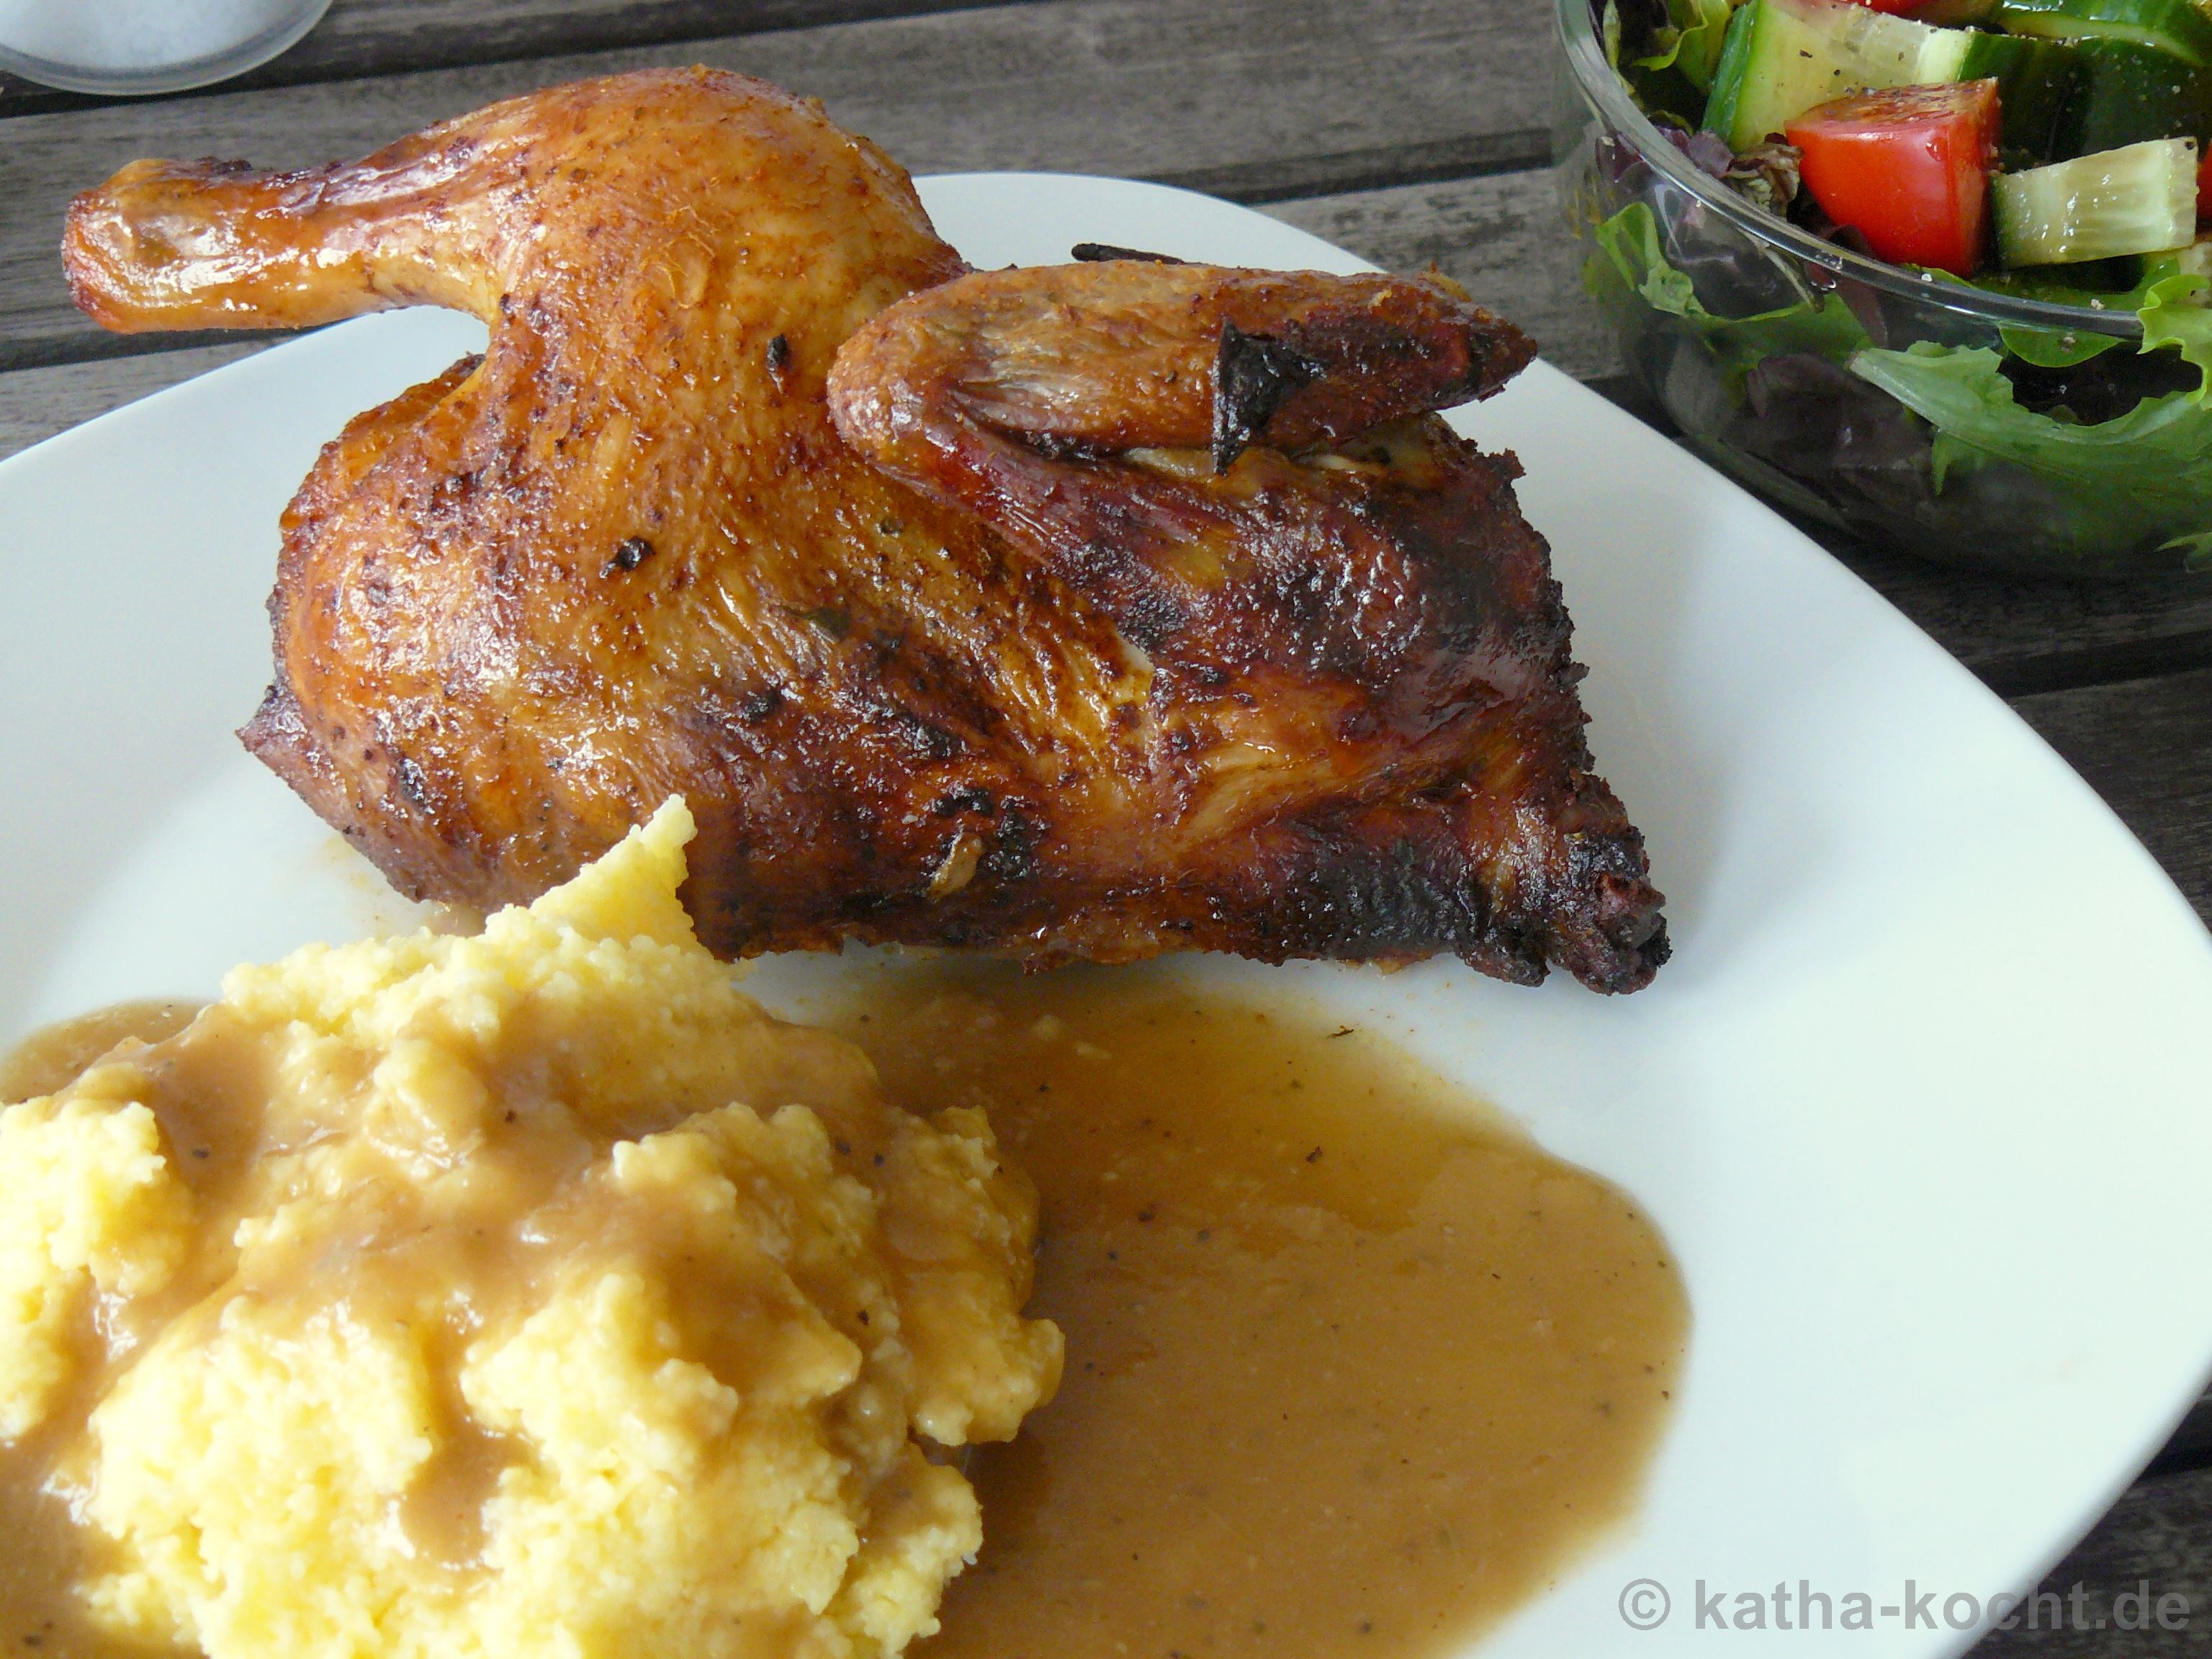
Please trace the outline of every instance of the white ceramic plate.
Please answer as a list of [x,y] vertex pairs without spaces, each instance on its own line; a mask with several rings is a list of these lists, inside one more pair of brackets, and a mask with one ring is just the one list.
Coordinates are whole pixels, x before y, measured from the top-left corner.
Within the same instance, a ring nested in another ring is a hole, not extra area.
[[[1551,539],[1577,626],[1596,756],[1648,836],[1678,947],[1652,989],[1606,1000],[1562,980],[1531,993],[1441,963],[1401,974],[1199,961],[1192,970],[1231,984],[1289,984],[1391,1030],[1516,1115],[1550,1148],[1625,1185],[1665,1229],[1686,1274],[1696,1319],[1687,1376],[1640,1516],[1485,1645],[1485,1655],[1655,1655],[1701,1647],[1694,1589],[1765,1595],[1778,1583],[1873,1600],[1874,1629],[1828,1638],[1851,1655],[1940,1655],[1971,1643],[1943,1614],[2035,1579],[2159,1446],[2211,1364],[2212,947],[2172,885],[2093,794],[2001,703],[1832,559],[1741,491],[1541,363],[1463,424],[1522,458],[1526,513]],[[0,1036],[126,996],[211,994],[228,963],[409,918],[409,911],[230,738],[264,685],[277,514],[322,444],[352,414],[441,369],[482,337],[472,323],[416,312],[333,328],[150,398],[0,463]],[[1054,261],[1087,239],[1236,264],[1359,270],[1353,258],[1249,210],[1154,186],[1072,177],[977,174],[924,182],[940,228],[979,265]],[[1630,1629],[1658,1607],[1632,1580],[1663,1586],[1673,1610],[1656,1631]]]

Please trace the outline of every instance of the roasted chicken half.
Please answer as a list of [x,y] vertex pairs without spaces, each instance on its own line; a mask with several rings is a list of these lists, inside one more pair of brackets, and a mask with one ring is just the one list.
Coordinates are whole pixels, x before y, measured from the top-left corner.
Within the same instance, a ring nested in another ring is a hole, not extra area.
[[807,103],[757,82],[702,70],[629,75],[541,91],[425,131],[357,163],[274,174],[228,163],[137,162],[72,205],[64,252],[78,304],[112,329],[301,326],[398,305],[456,307],[489,325],[487,352],[360,416],[325,449],[283,518],[272,685],[244,741],[407,893],[481,906],[528,898],[570,875],[678,791],[701,823],[687,897],[707,942],[726,955],[864,940],[987,947],[1043,963],[1210,947],[1259,957],[1413,958],[1449,950],[1498,976],[1534,982],[1554,963],[1604,991],[1644,985],[1667,951],[1639,836],[1589,762],[1561,595],[1512,495],[1516,465],[1460,441],[1431,411],[1494,391],[1532,356],[1527,339],[1440,282],[1218,269],[1139,258],[975,274],[937,237],[903,171]]

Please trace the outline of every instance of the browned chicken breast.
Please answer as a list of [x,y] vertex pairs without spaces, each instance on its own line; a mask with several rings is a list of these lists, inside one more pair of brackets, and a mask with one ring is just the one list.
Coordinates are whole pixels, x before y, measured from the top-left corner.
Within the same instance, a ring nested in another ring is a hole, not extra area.
[[1667,952],[1640,839],[1586,753],[1566,617],[1543,544],[1514,506],[1512,459],[1480,454],[1429,412],[1495,390],[1533,354],[1524,337],[1437,282],[1231,270],[1138,258],[973,275],[935,235],[904,172],[807,104],[755,81],[704,71],[635,74],[544,91],[430,130],[356,164],[274,174],[229,164],[138,162],[72,205],[64,253],[79,305],[114,329],[304,325],[400,304],[452,306],[489,325],[489,351],[357,419],[326,449],[284,517],[271,688],[244,740],[409,894],[479,905],[526,899],[568,876],[679,791],[702,824],[687,897],[708,943],[727,955],[866,940],[987,947],[1043,963],[1210,947],[1251,956],[1406,959],[1449,950],[1492,975],[1534,982],[1554,963],[1600,990],[1642,986]]

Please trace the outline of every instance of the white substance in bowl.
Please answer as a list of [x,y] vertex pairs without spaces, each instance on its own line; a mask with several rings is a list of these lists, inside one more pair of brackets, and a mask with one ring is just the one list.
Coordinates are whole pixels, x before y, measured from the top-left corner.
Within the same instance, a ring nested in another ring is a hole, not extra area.
[[87,90],[148,91],[174,89],[239,73],[290,46],[319,15],[328,0],[0,0],[0,64],[49,83]]

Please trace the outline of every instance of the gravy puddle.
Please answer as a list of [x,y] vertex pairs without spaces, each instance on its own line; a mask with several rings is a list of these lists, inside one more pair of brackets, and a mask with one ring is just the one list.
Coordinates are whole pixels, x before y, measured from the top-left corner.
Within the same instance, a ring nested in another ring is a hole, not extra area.
[[59,1091],[120,1042],[132,1039],[151,1045],[179,1033],[198,1014],[201,1005],[188,1001],[149,1000],[117,1004],[43,1028],[0,1055],[0,1105]]
[[[910,1650],[916,1659],[1340,1659],[1348,1653],[1414,1659],[1464,1643],[1551,1583],[1583,1546],[1632,1508],[1665,1415],[1688,1331],[1687,1297],[1663,1242],[1624,1194],[1545,1154],[1498,1115],[1373,1033],[1323,1024],[1289,1005],[1250,1005],[1198,994],[1164,975],[1070,969],[1043,977],[969,967],[898,981],[827,1022],[870,1052],[892,1097],[915,1111],[981,1104],[1043,1198],[1034,1314],[1061,1324],[1069,1357],[1061,1391],[1011,1445],[978,1448],[965,1461],[984,1504],[986,1546],[945,1598],[940,1634]],[[63,1519],[52,1500],[1,1480],[0,1529],[18,1540],[0,1577],[0,1631],[52,1653],[80,1651],[78,1633],[52,1620]],[[118,1007],[41,1035],[0,1064],[0,1100],[55,1089],[125,1036],[158,1041],[190,1019],[188,1004]],[[25,1445],[0,1462],[1,1474],[42,1450]]]
[[1494,1114],[1375,1035],[1182,991],[1164,977],[1069,969],[1040,979],[973,971],[881,996],[833,1023],[871,1052],[894,1098],[918,1111],[980,1103],[1043,1196],[1042,1238],[1032,1311],[1060,1322],[1069,1357],[1061,1391],[1011,1445],[979,1449],[968,1463],[985,1508],[984,1551],[948,1592],[939,1635],[913,1650],[919,1659],[1185,1659],[1426,1655],[1464,1641],[1547,1585],[1588,1540],[1634,1506],[1686,1344],[1687,1298],[1665,1243],[1621,1192],[1543,1153]]

